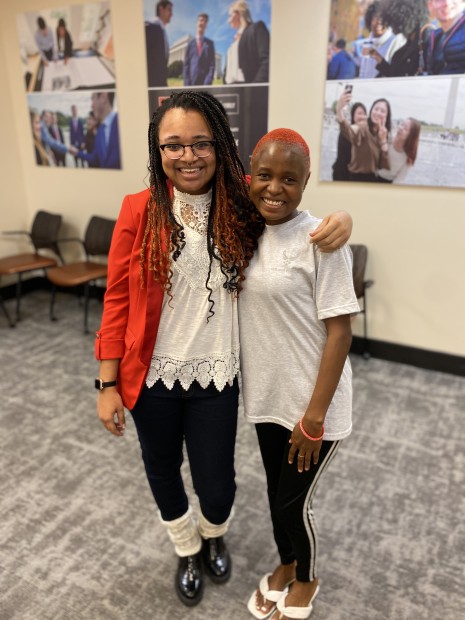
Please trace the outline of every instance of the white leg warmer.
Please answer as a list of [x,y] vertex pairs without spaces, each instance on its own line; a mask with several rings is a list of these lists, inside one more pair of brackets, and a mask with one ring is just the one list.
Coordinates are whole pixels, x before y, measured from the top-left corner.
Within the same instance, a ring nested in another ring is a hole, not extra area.
[[161,523],[166,527],[170,539],[174,545],[176,554],[181,557],[194,555],[200,551],[202,543],[197,524],[191,506],[188,511],[182,516],[177,519],[169,521],[164,521],[159,514]]
[[224,535],[227,531],[229,527],[229,524],[233,516],[234,510],[233,508],[227,521],[223,523],[218,525],[210,523],[204,516],[200,511],[199,518],[199,525],[198,527],[201,537],[205,539],[216,538]]

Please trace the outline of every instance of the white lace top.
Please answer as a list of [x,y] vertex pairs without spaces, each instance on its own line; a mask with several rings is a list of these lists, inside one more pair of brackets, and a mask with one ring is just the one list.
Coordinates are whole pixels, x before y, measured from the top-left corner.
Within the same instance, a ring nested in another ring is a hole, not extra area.
[[207,250],[207,227],[209,210],[211,202],[211,189],[206,195],[194,196],[182,193],[174,189],[173,211],[176,219],[183,225],[186,243],[178,259],[172,262],[172,302],[165,293],[159,328],[150,368],[146,380],[148,388],[160,379],[170,390],[177,378],[185,390],[196,380],[205,389],[212,381],[220,392],[227,383],[231,383],[239,370],[239,337],[237,299],[222,286],[225,280],[217,260],[213,260],[209,286],[213,291],[211,297],[214,302],[214,316],[207,322],[210,306],[206,284],[209,266],[209,258]]

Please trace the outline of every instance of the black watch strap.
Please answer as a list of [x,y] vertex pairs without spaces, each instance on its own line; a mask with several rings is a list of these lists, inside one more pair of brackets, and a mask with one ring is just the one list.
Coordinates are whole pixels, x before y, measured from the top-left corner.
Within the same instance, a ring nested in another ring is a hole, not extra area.
[[106,382],[99,378],[95,378],[95,388],[100,391],[108,387],[113,387],[117,385],[117,380],[110,381],[106,381]]

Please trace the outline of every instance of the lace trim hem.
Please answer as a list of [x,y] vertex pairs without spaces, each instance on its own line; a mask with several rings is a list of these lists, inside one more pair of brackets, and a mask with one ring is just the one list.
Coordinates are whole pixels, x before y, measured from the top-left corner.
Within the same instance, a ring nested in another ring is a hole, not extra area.
[[177,360],[171,357],[155,355],[153,356],[145,383],[150,388],[160,379],[168,389],[172,389],[177,378],[186,391],[194,381],[198,382],[203,389],[213,382],[218,391],[222,391],[227,383],[231,384],[239,372],[239,350],[222,355],[188,360]]

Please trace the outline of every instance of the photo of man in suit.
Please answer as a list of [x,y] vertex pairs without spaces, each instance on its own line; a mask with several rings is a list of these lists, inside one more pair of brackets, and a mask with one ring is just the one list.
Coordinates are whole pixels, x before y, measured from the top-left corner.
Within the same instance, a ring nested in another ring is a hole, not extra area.
[[80,149],[78,156],[89,163],[90,167],[113,169],[121,169],[121,162],[119,140],[118,115],[113,109],[114,103],[115,93],[111,91],[105,91],[101,92],[94,92],[91,97],[92,105],[92,110],[99,125],[95,138],[94,150],[90,154]]
[[207,27],[209,16],[205,13],[200,13],[197,18],[196,38],[191,40],[188,44],[186,49],[183,67],[184,86],[203,85],[211,85],[213,81],[215,68],[215,51],[214,42],[205,36],[205,32]]
[[[79,151],[82,147],[84,140],[84,128],[82,119],[78,115],[77,105],[71,105],[71,116],[69,124],[70,134],[70,142],[72,146]],[[75,164],[77,168],[82,162],[79,157],[75,156]]]
[[[63,132],[61,128],[59,127],[58,122],[57,114],[53,112],[51,113],[52,119],[51,125],[47,128],[50,134],[57,142],[59,142],[64,145],[65,143]],[[66,154],[52,147],[52,150],[57,166],[66,166]]]
[[73,146],[68,146],[63,142],[54,138],[50,129],[53,123],[53,111],[44,108],[40,117],[41,142],[55,154],[57,153],[64,155],[69,152],[74,154]]
[[465,14],[463,2],[459,0],[429,0],[428,5],[430,12],[436,19],[440,26],[430,35],[427,56],[428,72],[433,75],[456,74],[465,74]]
[[167,86],[169,50],[169,44],[165,26],[170,22],[173,11],[173,3],[169,0],[159,0],[156,5],[156,18],[154,22],[145,22],[145,31],[148,83],[149,87],[160,86]]

